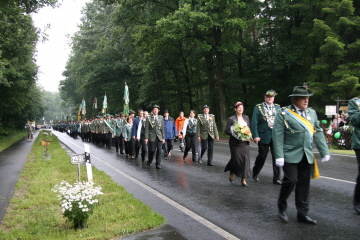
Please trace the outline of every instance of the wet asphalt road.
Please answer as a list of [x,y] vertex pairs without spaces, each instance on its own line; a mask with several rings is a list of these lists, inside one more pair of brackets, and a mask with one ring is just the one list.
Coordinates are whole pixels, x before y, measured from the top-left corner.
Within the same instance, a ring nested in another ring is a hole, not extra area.
[[[162,169],[158,170],[142,164],[140,159],[134,160],[126,159],[124,155],[116,154],[114,147],[110,150],[90,144],[92,165],[110,175],[118,183],[122,185],[131,193],[165,217],[171,232],[177,234],[176,238],[167,234],[167,230],[160,233],[164,235],[128,238],[129,239],[265,239],[273,240],[290,239],[360,239],[360,216],[353,211],[352,203],[357,167],[355,156],[333,155],[330,162],[324,163],[318,162],[322,178],[311,182],[310,195],[310,209],[309,216],[318,221],[316,226],[296,222],[296,210],[294,204],[294,193],[290,197],[288,203],[288,213],[290,220],[288,224],[282,223],[277,215],[276,201],[281,187],[272,184],[272,171],[269,157],[259,177],[261,182],[256,183],[251,178],[247,180],[249,187],[242,187],[238,177],[232,185],[228,179],[228,173],[223,172],[224,168],[230,157],[230,152],[226,141],[215,142],[213,167],[206,166],[206,161],[201,165],[191,162],[191,152],[185,163],[182,159],[182,154],[178,149],[178,144],[175,144],[171,159],[162,161]],[[77,153],[83,153],[83,142],[79,139],[74,140],[64,133],[54,132],[64,144]],[[252,167],[257,153],[257,146],[252,143],[250,150]]]

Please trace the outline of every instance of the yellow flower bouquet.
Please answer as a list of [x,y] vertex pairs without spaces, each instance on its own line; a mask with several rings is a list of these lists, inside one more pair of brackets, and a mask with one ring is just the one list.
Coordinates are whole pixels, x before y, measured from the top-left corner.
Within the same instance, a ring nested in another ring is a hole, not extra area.
[[234,123],[231,127],[232,136],[239,140],[246,141],[252,141],[252,134],[250,128],[245,124],[237,122],[239,121],[234,121]]

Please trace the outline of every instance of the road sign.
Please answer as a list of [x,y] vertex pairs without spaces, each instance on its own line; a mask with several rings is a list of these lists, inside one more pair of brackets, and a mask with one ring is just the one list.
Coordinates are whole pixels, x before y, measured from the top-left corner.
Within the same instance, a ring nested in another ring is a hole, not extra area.
[[85,164],[86,162],[84,155],[85,154],[75,154],[71,156],[71,163],[74,164]]

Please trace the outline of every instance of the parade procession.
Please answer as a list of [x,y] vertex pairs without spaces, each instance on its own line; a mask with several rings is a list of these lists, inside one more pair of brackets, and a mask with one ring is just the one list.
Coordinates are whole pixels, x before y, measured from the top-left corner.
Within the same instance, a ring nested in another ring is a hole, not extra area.
[[139,240],[145,239],[176,240],[360,240],[360,0],[303,1],[299,0],[84,0],[1,0],[0,13],[0,240],[25,239],[73,240],[110,239]]

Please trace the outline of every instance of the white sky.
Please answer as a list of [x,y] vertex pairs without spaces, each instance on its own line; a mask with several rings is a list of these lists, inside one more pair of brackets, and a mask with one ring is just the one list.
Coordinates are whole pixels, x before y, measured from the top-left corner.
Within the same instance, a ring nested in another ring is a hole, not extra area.
[[46,91],[57,92],[60,80],[63,80],[62,72],[65,70],[65,66],[71,51],[69,44],[71,40],[66,35],[72,36],[78,29],[78,26],[81,22],[81,11],[86,2],[90,2],[90,0],[58,0],[61,5],[59,8],[55,8],[47,7],[40,9],[38,13],[32,15],[35,27],[39,28],[43,30],[47,24],[50,24],[50,28],[46,32],[48,36],[48,40],[44,42],[39,41],[37,45],[36,62],[39,67],[38,82]]

